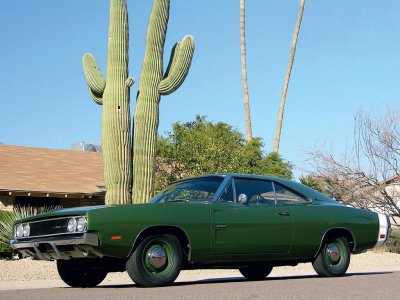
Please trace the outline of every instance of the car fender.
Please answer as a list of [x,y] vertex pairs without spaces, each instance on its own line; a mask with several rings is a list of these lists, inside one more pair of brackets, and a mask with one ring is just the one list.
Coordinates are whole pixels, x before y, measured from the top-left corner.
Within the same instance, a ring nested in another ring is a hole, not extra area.
[[356,247],[356,240],[353,233],[349,228],[343,227],[334,227],[326,230],[322,236],[321,239],[319,247],[317,251],[314,255],[313,257],[315,258],[319,253],[321,250],[323,246],[324,241],[327,235],[335,231],[346,231],[351,237],[351,241],[349,241],[350,245],[353,244],[353,245],[351,248],[351,252],[355,251]]
[[174,225],[152,225],[142,229],[135,238],[128,256],[129,257],[133,252],[141,241],[146,237],[150,235],[159,234],[171,234],[177,237],[182,245],[182,250],[189,261],[191,258],[191,243],[190,238],[186,231],[182,228],[178,226]]

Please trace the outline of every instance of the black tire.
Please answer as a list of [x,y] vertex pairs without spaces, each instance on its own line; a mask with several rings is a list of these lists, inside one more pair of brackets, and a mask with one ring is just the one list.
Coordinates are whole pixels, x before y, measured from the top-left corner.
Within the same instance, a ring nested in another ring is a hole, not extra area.
[[57,260],[57,269],[60,276],[63,281],[68,285],[72,287],[94,287],[101,283],[105,278],[107,276],[107,272],[105,270],[88,266],[84,264],[79,264],[72,261],[67,261]]
[[313,263],[313,267],[317,274],[324,277],[336,277],[343,276],[346,272],[350,263],[350,249],[348,240],[344,237],[338,237],[334,238],[329,238],[324,242],[323,246],[318,255]]
[[240,273],[246,278],[249,280],[262,280],[266,278],[271,272],[273,268],[272,266],[266,265],[250,265],[239,268]]
[[140,243],[131,255],[127,262],[126,267],[128,273],[132,280],[139,286],[146,287],[165,286],[173,283],[179,274],[182,266],[182,249],[179,240],[174,236],[166,234],[160,234],[147,237]]

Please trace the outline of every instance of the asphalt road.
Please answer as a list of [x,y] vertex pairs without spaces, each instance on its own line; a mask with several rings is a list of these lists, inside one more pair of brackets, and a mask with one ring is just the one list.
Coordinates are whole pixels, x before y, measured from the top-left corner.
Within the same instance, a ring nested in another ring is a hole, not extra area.
[[399,285],[400,281],[400,272],[371,272],[369,273],[350,273],[343,277],[337,278],[321,278],[315,275],[282,277],[271,277],[262,281],[253,282],[247,281],[242,278],[228,278],[179,282],[170,287],[152,288],[137,288],[134,284],[124,285],[106,285],[88,289],[76,288],[21,289],[15,290],[0,290],[0,299],[39,299],[43,300],[50,299],[97,299],[176,299],[268,299],[375,299],[400,299]]

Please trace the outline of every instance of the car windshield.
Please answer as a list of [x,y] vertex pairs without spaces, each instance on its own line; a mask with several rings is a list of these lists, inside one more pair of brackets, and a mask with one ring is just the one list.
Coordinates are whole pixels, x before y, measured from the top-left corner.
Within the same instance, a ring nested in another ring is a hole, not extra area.
[[177,182],[174,183],[160,193],[151,200],[151,203],[181,202],[198,202],[211,201],[218,188],[223,180],[223,177],[211,176],[209,177],[195,178]]

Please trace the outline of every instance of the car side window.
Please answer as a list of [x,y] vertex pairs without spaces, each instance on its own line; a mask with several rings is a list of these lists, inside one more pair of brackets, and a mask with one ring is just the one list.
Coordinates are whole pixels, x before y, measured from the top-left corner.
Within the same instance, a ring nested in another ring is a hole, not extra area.
[[246,194],[248,200],[246,204],[249,205],[275,205],[275,195],[273,187],[272,182],[264,180],[257,180],[240,178],[234,180],[235,185],[236,195]]
[[303,204],[308,203],[307,199],[303,196],[290,190],[287,188],[279,184],[274,182],[275,191],[276,199],[276,203],[279,205],[301,204]]
[[231,180],[230,182],[225,188],[218,202],[235,202],[233,188],[233,183]]

